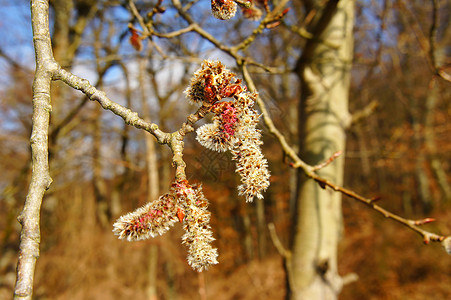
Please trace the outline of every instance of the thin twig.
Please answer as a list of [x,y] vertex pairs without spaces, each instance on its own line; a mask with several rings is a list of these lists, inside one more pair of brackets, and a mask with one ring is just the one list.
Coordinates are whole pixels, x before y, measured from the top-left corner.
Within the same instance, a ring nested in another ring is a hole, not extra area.
[[239,44],[233,47],[232,49],[234,52],[245,49],[255,40],[257,36],[261,34],[264,29],[270,24],[275,22],[279,20],[283,17],[284,13],[283,10],[286,5],[288,2],[288,0],[283,0],[278,3],[278,5],[271,12],[267,14],[263,20],[260,23],[246,39]]
[[438,13],[438,4],[437,0],[432,0],[432,19],[431,26],[429,32],[429,55],[433,68],[437,70],[438,69],[435,52],[436,50],[436,37],[437,33]]
[[55,79],[63,81],[71,87],[78,90],[82,91],[89,99],[97,101],[103,108],[111,111],[115,114],[123,118],[126,123],[139,129],[143,129],[154,135],[159,143],[162,144],[167,143],[169,139],[169,134],[160,130],[156,124],[150,123],[139,117],[137,113],[132,111],[129,109],[114,102],[108,98],[105,92],[99,90],[90,84],[88,80],[79,77],[59,67],[55,74]]
[[334,154],[325,161],[324,162],[317,165],[313,166],[312,171],[316,172],[317,171],[325,167],[330,164],[343,153],[341,150],[334,153]]
[[[264,101],[259,97],[257,97],[257,102],[263,115],[264,124],[268,127],[269,132],[273,134],[277,139],[286,155],[293,160],[292,167],[301,169],[306,176],[314,180],[323,188],[329,187],[330,188],[362,203],[381,214],[385,217],[393,220],[407,227],[422,236],[425,244],[432,242],[443,242],[446,240],[446,236],[444,236],[429,232],[420,228],[419,221],[409,220],[387,210],[378,205],[376,205],[374,199],[364,197],[353,191],[337,185],[320,176],[315,172],[315,168],[309,165],[300,159],[293,149],[288,143],[283,135],[275,126],[266,109]],[[249,73],[245,64],[241,66],[244,79],[251,92],[255,90],[255,85]],[[446,249],[444,243],[442,243],[445,248]]]
[[134,16],[135,16],[143,30],[144,36],[148,38],[149,42],[157,51],[162,57],[166,57],[165,51],[162,50],[157,44],[153,42],[151,38],[154,32],[153,28],[150,23],[147,26],[142,17],[139,13],[135,5],[133,0],[129,0],[128,3],[131,11]]
[[203,118],[208,112],[208,107],[203,106],[198,109],[196,113],[190,115],[180,129],[172,133],[167,133],[160,130],[157,124],[148,122],[139,116],[137,112],[134,112],[127,108],[115,102],[108,98],[105,92],[99,90],[90,84],[88,80],[79,77],[59,67],[55,71],[54,79],[63,81],[71,87],[84,93],[90,100],[97,101],[104,109],[109,110],[123,119],[127,124],[146,131],[154,135],[160,144],[167,144],[173,153],[173,162],[176,169],[176,180],[182,180],[186,179],[185,169],[186,163],[182,160],[184,145],[183,140],[185,135],[190,132],[194,131],[193,125],[199,120]]
[[286,259],[289,259],[291,256],[291,252],[284,247],[281,242],[276,232],[274,223],[267,224],[271,239],[273,243],[280,255]]

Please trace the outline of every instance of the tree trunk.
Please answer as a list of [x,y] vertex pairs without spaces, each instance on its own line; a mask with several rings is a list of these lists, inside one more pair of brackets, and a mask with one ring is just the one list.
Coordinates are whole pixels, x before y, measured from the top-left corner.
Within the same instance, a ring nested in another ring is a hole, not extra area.
[[[301,156],[308,164],[315,165],[326,160],[337,151],[345,149],[345,129],[350,119],[348,111],[348,92],[350,84],[350,69],[352,60],[353,46],[354,1],[349,0],[329,1],[318,13],[311,30],[315,34],[315,38],[308,41],[305,47],[297,69],[301,84],[302,91],[299,109]],[[337,299],[342,287],[342,280],[337,271],[337,247],[342,227],[341,204],[341,195],[331,190],[324,190],[315,181],[307,180],[300,172],[292,246],[292,256],[288,262],[290,282],[288,295],[290,299]],[[320,175],[339,185],[343,184],[344,159],[341,158],[319,171]]]
[[434,130],[434,118],[435,108],[439,95],[439,91],[437,83],[434,80],[431,84],[430,90],[427,97],[426,105],[425,130],[425,143],[429,158],[432,170],[437,180],[437,182],[442,192],[442,196],[443,202],[449,202],[451,199],[451,186],[447,179],[446,171],[443,166],[437,154],[439,153],[436,143],[436,138]]
[[[145,131],[146,156],[148,180],[148,201],[153,201],[158,199],[160,193],[159,190],[159,176],[157,159],[157,155],[154,138]],[[158,244],[152,243],[149,249],[148,279],[147,288],[147,299],[152,300],[157,300],[157,282],[158,260]],[[150,122],[150,108],[148,104],[148,98],[146,90],[145,67],[148,62],[146,59],[141,59],[139,66],[139,77],[138,79],[140,88],[141,102],[144,111],[143,113],[146,120]]]

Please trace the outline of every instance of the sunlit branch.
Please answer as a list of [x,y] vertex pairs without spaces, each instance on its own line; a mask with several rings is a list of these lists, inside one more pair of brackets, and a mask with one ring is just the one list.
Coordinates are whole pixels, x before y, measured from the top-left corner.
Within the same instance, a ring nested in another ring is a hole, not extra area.
[[179,30],[174,31],[169,33],[162,33],[154,32],[153,35],[154,35],[161,38],[173,38],[189,32],[191,32],[195,30],[195,25],[193,24],[191,24],[186,27]]
[[30,140],[32,156],[32,175],[24,207],[18,218],[22,226],[20,240],[16,282],[14,292],[14,299],[32,299],[35,266],[40,252],[40,211],[43,197],[45,192],[49,187],[52,181],[49,171],[48,152],[48,136],[51,106],[50,97],[50,86],[53,72],[58,67],[53,57],[50,38],[48,13],[49,5],[48,1],[32,1],[31,5],[32,23],[36,61],[36,70],[33,85],[33,120],[32,131]]
[[182,160],[184,147],[183,140],[185,135],[190,132],[194,131],[193,125],[199,120],[203,118],[208,112],[209,107],[201,106],[196,113],[189,115],[186,121],[179,130],[172,133],[167,133],[160,130],[157,124],[148,122],[138,116],[138,113],[131,110],[109,99],[105,92],[99,90],[90,84],[88,80],[79,77],[63,69],[58,68],[55,73],[54,79],[63,81],[71,87],[84,93],[90,100],[97,101],[104,109],[109,110],[123,119],[127,124],[146,131],[155,136],[160,144],[167,144],[173,153],[173,162],[176,169],[176,180],[182,180],[186,179],[185,169],[186,163]]
[[99,90],[90,84],[88,80],[79,77],[61,68],[59,68],[55,75],[55,79],[63,81],[71,87],[78,90],[82,91],[89,99],[97,101],[104,109],[112,111],[115,114],[123,118],[126,123],[139,129],[143,129],[154,135],[159,143],[167,143],[168,138],[168,134],[160,130],[156,124],[150,123],[139,117],[137,113],[109,99],[104,92]]
[[181,4],[179,0],[173,0],[174,7],[178,10],[179,14],[193,27],[193,31],[200,35],[202,37],[210,42],[217,48],[228,54],[234,58],[238,62],[242,62],[246,61],[246,63],[260,67],[269,72],[273,72],[275,68],[270,68],[262,64],[254,62],[251,58],[245,57],[238,54],[238,49],[234,47],[229,47],[225,45],[205,30],[197,23],[192,19],[190,15],[186,13]]
[[155,43],[151,40],[151,36],[153,35],[154,31],[152,26],[150,22],[147,26],[142,16],[139,13],[135,5],[133,0],[129,0],[128,3],[131,11],[133,15],[138,21],[138,22],[142,28],[143,32],[143,38],[147,37],[150,39],[148,39],[151,44],[159,53],[162,57],[166,57],[166,55],[164,51]]
[[260,23],[258,27],[254,29],[252,33],[243,41],[237,45],[232,48],[233,51],[237,51],[246,49],[265,28],[270,24],[279,21],[285,15],[286,11],[282,11],[288,2],[288,0],[284,0],[279,2],[277,6],[269,13],[263,19]]
[[[299,158],[296,153],[286,140],[283,134],[277,129],[272,120],[267,110],[264,102],[261,97],[257,97],[257,103],[262,113],[262,118],[270,133],[276,137],[285,153],[294,163],[297,166],[309,171],[313,168]],[[241,67],[244,79],[250,91],[256,91],[256,88],[251,76],[250,75],[246,65],[242,63]]]
[[[339,192],[366,205],[381,214],[385,217],[396,221],[422,236],[425,243],[434,242],[441,242],[446,250],[445,240],[450,240],[447,237],[423,230],[420,226],[426,223],[424,220],[409,220],[387,210],[376,204],[374,199],[367,198],[358,194],[353,191],[337,185],[330,181],[320,176],[315,171],[319,169],[309,165],[299,158],[295,151],[293,149],[288,143],[283,135],[275,126],[267,111],[264,101],[258,96],[257,102],[263,114],[263,119],[270,133],[272,133],[277,139],[286,155],[294,161],[290,165],[294,168],[300,168],[306,176],[314,180],[323,188],[329,187],[335,191]],[[246,65],[241,65],[245,82],[251,91],[255,89],[255,85],[247,69]],[[322,164],[323,167],[330,163],[335,157],[329,159],[327,163]]]

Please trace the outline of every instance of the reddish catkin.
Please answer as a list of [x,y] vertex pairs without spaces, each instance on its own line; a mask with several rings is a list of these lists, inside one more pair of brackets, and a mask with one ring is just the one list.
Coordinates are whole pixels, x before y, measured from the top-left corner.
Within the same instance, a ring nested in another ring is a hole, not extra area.
[[120,217],[113,225],[113,232],[121,239],[125,239],[128,241],[138,241],[164,234],[172,226],[178,221],[183,224],[183,229],[186,231],[182,238],[182,243],[188,247],[188,253],[187,260],[189,265],[195,270],[200,272],[209,268],[209,266],[219,263],[217,259],[218,255],[217,249],[212,247],[211,243],[215,240],[209,223],[211,214],[208,210],[208,201],[203,194],[201,185],[189,185],[187,181],[184,180],[173,183],[170,193],[165,194],[158,199],[143,206],[134,211]]
[[188,87],[184,92],[191,103],[200,103],[206,105],[211,105],[225,98],[230,97],[232,92],[225,88],[236,84],[235,74],[226,69],[224,65],[219,61],[213,61],[205,60],[200,69],[195,72]]
[[120,239],[126,239],[129,241],[135,241],[142,240],[164,234],[178,220],[176,216],[177,208],[176,201],[173,195],[169,194],[165,194],[158,199],[139,208],[134,211],[120,217],[113,225],[113,230],[114,234],[118,235]]
[[135,29],[130,29],[131,35],[130,40],[129,38],[130,43],[134,48],[135,50],[139,52],[142,51],[143,47],[142,40],[139,34],[138,33]]

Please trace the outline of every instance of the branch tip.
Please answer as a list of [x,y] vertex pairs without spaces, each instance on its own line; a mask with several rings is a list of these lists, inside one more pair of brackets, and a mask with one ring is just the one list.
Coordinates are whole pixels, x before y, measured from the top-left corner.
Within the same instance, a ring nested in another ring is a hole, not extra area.
[[433,218],[425,218],[425,219],[413,221],[414,225],[420,226],[428,223],[434,222],[437,220]]
[[315,166],[313,166],[312,171],[314,172],[323,168],[330,164],[344,152],[341,149],[330,156],[327,160],[322,163],[319,164]]
[[381,196],[376,196],[372,198],[371,198],[369,202],[369,203],[373,203],[378,201],[381,200]]

